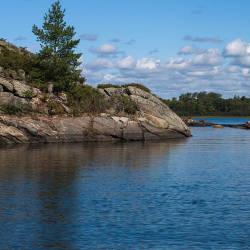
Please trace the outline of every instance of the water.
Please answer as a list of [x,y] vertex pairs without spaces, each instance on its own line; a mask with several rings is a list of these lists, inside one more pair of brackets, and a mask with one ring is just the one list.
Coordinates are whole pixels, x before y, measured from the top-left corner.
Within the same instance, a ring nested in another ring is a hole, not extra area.
[[203,128],[193,128],[194,137],[184,140],[174,140],[166,142],[134,143],[103,143],[20,146],[0,149],[0,249],[143,249],[250,249],[250,131],[227,128],[223,129]]
[[208,122],[219,124],[243,124],[249,121],[250,121],[250,117],[240,117],[236,118],[232,117],[219,117],[221,118],[215,117],[200,117],[202,118],[196,117],[198,118],[194,118],[194,120],[204,120]]

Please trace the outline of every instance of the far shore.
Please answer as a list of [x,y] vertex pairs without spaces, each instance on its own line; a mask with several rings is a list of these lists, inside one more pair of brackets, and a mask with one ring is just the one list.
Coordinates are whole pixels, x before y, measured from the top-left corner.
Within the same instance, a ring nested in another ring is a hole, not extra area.
[[250,116],[226,116],[222,115],[214,116],[208,116],[210,115],[206,116],[195,116],[189,115],[191,116],[182,116],[182,118],[190,117],[193,118],[202,118],[200,119],[205,118],[249,118],[250,120]]
[[[245,117],[241,116],[242,117],[230,116],[226,116],[228,117],[222,116],[223,117],[219,116],[193,116],[195,117],[190,117],[188,118],[182,117],[183,121],[190,127],[210,127],[219,128],[228,127],[233,128],[248,129],[249,131],[250,127],[250,120],[249,116]],[[246,119],[245,121],[239,120],[238,124],[236,123],[226,123],[214,120],[210,120],[207,118],[217,118],[221,119],[226,118],[232,119],[237,118],[242,119]],[[249,121],[248,119],[249,117]]]

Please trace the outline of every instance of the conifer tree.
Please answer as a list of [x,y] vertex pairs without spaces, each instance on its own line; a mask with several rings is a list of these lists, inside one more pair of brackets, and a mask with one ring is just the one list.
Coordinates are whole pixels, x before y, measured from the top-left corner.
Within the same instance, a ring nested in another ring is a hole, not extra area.
[[66,90],[74,83],[83,80],[81,77],[81,71],[79,70],[80,60],[81,54],[74,51],[81,40],[74,39],[75,34],[75,30],[73,26],[68,26],[64,20],[65,16],[65,10],[63,10],[60,1],[56,1],[51,7],[44,17],[44,22],[42,28],[38,28],[35,24],[32,30],[37,37],[37,39],[40,43],[41,49],[38,56],[41,66],[44,70],[44,77],[47,81],[51,81],[55,83],[56,90],[60,91],[62,90]]

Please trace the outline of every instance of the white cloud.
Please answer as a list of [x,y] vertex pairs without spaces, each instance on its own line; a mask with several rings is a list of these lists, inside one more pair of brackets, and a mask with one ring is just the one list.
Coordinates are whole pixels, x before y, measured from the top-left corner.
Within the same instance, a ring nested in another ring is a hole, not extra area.
[[237,40],[234,40],[228,44],[227,44],[225,48],[224,53],[227,56],[234,57],[241,56],[245,56],[246,54],[250,54],[250,44],[240,39],[235,39]]
[[217,66],[215,66],[211,68],[200,69],[202,70],[196,69],[192,71],[188,72],[187,71],[187,75],[195,77],[204,77],[215,76],[221,73],[221,71],[219,67]]
[[101,47],[96,48],[96,51],[100,53],[113,53],[117,51],[117,49],[114,45],[110,44],[104,44],[100,46]]
[[92,48],[89,50],[93,53],[95,53],[101,55],[113,55],[119,53],[117,47],[115,45],[111,44],[103,44],[98,47]]
[[194,52],[194,48],[191,46],[185,46],[181,48],[179,52],[179,54],[193,54]]
[[121,69],[130,69],[134,67],[136,63],[136,61],[132,56],[128,56],[124,58],[123,58],[117,62],[117,66]]
[[226,68],[226,72],[231,73],[239,73],[240,69],[238,66],[234,65],[230,65]]
[[246,67],[250,67],[250,55],[246,55],[248,56],[244,56],[236,58],[233,63],[237,65],[240,65]]
[[222,58],[219,50],[217,49],[211,48],[213,49],[209,49],[205,52],[198,55],[193,59],[193,63],[199,65],[217,65],[221,63]]
[[[155,93],[163,97],[176,96],[184,92],[205,91],[213,91],[229,95],[240,94],[249,95],[250,91],[250,54],[249,43],[237,39],[227,44],[223,53],[217,48],[213,48],[207,49],[189,46],[185,46],[181,49],[182,53],[178,52],[175,57],[169,59],[161,60],[151,57],[136,58],[131,55],[126,56],[122,56],[118,59],[117,57],[109,56],[106,58],[100,58],[98,52],[97,55],[99,57],[86,65],[86,78],[91,82],[108,82],[117,83],[140,82],[153,89]],[[117,53],[119,49],[108,46],[100,46],[98,51],[102,53]]]
[[243,68],[242,70],[242,74],[243,76],[248,77],[250,74],[249,75],[250,71],[248,68]]
[[191,60],[187,60],[182,58],[172,58],[174,59],[170,59],[170,61],[166,64],[166,68],[173,70],[184,70],[191,66],[190,61]]
[[115,79],[117,77],[115,75],[111,74],[106,74],[103,76],[103,80],[106,81],[111,81]]
[[225,56],[230,58],[230,57],[234,59],[231,63],[233,65],[237,65],[241,67],[250,67],[250,43],[247,42],[240,39],[237,39],[227,44],[224,50],[224,54]]
[[150,58],[141,58],[143,59],[139,59],[136,64],[136,68],[142,70],[153,70],[157,69],[157,68],[159,65],[160,62],[161,61]]

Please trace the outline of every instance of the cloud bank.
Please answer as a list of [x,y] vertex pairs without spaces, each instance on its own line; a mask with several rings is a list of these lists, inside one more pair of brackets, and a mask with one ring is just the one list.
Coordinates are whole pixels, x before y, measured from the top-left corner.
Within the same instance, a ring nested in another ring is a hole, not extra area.
[[[120,51],[118,47],[112,44],[106,44],[91,49],[91,52],[97,55],[97,58],[86,64],[84,70],[86,76],[89,82],[96,84],[105,82],[122,83],[137,82],[144,83],[160,96],[167,98],[177,96],[182,93],[188,92],[205,91],[215,91],[223,94],[226,96],[231,96],[235,94],[250,96],[250,43],[240,39],[236,39],[226,44],[223,48],[219,48],[213,47],[209,48],[195,47],[188,44],[182,47],[176,55],[170,58],[160,59],[155,57],[153,53],[146,56],[138,58],[130,54],[119,53]],[[110,57],[110,55],[116,55],[116,57]]]

